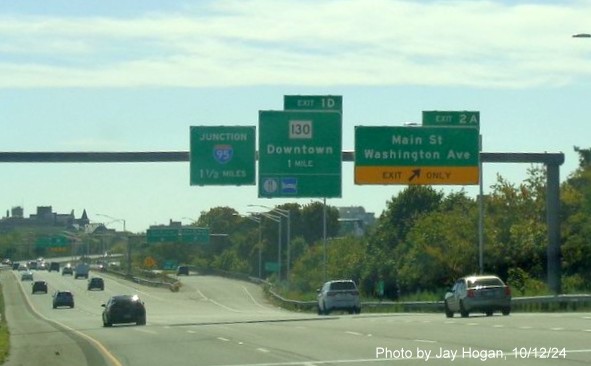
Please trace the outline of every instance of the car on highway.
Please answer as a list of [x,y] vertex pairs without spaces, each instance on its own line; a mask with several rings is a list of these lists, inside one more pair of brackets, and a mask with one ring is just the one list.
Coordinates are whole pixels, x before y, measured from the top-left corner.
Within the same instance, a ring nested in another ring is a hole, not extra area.
[[62,275],[73,275],[74,271],[72,267],[70,266],[64,266],[62,270]]
[[459,312],[462,317],[468,317],[470,313],[475,312],[483,313],[491,317],[495,311],[499,311],[504,315],[509,315],[511,311],[511,289],[498,276],[490,275],[473,275],[460,278],[456,281],[451,289],[449,289],[445,295],[444,302],[445,315],[449,318],[453,317],[455,312]]
[[74,308],[74,297],[72,293],[72,292],[64,290],[57,290],[53,295],[53,309],[55,309],[59,307],[67,307]]
[[88,280],[87,290],[91,290],[95,289],[104,290],[104,282],[103,278],[97,277],[93,277]]
[[108,303],[100,305],[105,308],[104,309],[102,314],[103,326],[108,328],[114,324],[135,323],[138,325],[146,325],[146,312],[144,304],[137,295],[117,295],[109,298]]
[[21,274],[21,281],[32,281],[34,280],[33,275],[34,274],[30,271],[26,271]]
[[360,296],[359,291],[354,281],[350,280],[333,280],[331,281],[325,282],[321,288],[317,290],[317,309],[319,315],[327,315],[334,310],[343,310],[347,311],[351,314],[359,314],[361,310]]
[[50,262],[48,270],[49,272],[53,271],[60,272],[60,263],[58,262]]
[[189,266],[183,265],[177,267],[176,275],[178,276],[183,275],[189,275]]
[[39,292],[47,294],[48,290],[47,282],[45,281],[39,281],[39,280],[32,283],[32,294],[38,293]]

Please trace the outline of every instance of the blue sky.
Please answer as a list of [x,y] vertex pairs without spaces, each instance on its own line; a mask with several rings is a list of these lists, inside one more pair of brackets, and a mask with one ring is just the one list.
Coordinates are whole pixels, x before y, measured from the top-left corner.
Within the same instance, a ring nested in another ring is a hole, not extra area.
[[[188,151],[190,125],[258,125],[258,110],[282,110],[283,94],[343,95],[343,149],[352,151],[354,126],[393,125],[420,121],[422,110],[480,110],[484,152],[564,152],[567,159],[560,172],[563,180],[576,169],[578,161],[572,146],[590,147],[591,39],[571,38],[572,33],[590,33],[591,1],[394,1],[390,0],[306,1],[296,0],[174,1],[0,1],[0,151]],[[199,187],[189,186],[189,163],[128,164],[1,164],[0,207],[2,214],[14,206],[24,206],[26,217],[38,206],[50,205],[59,213],[87,210],[92,220],[110,222],[96,212],[126,220],[128,230],[142,231],[152,224],[198,217],[200,212],[216,206],[231,206],[246,215],[249,204],[278,205],[292,200],[258,200],[256,187]],[[357,186],[353,184],[353,163],[343,162],[343,197],[326,201],[335,206],[362,206],[379,216],[387,202],[405,186]],[[485,164],[484,169],[485,192],[499,174],[518,184],[526,176],[527,164]],[[439,187],[447,192],[464,189],[471,195],[477,194],[477,186]],[[312,199],[302,199],[295,202],[306,204]],[[121,229],[117,221],[109,226]]]

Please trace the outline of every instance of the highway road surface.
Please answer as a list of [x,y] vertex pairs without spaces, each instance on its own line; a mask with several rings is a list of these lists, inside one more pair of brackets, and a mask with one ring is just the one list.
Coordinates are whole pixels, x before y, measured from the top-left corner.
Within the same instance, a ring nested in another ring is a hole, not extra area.
[[[378,365],[391,363],[399,365],[566,365],[591,365],[591,313],[514,313],[509,316],[477,316],[447,319],[443,314],[406,313],[349,315],[336,313],[330,316],[292,312],[277,308],[266,301],[260,287],[251,283],[210,276],[183,276],[181,291],[174,293],[166,289],[146,287],[98,273],[105,279],[105,291],[87,291],[85,279],[77,279],[54,272],[35,272],[35,279],[47,280],[50,294],[31,294],[31,283],[20,281],[20,274],[6,269],[0,275],[6,302],[6,314],[11,333],[12,345],[7,365],[88,365],[93,366],[208,365],[247,366]],[[101,321],[102,304],[114,294],[137,294],[145,302],[147,313],[147,326],[117,325],[111,328],[104,328]],[[75,294],[75,308],[52,309],[51,293],[57,289],[69,289]]]

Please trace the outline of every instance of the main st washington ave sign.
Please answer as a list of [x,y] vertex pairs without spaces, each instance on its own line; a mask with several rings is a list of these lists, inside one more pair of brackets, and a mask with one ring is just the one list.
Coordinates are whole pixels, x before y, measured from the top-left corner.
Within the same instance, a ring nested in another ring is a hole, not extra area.
[[457,127],[395,127],[355,126],[355,184],[385,184],[432,185],[441,184],[476,185],[479,181],[479,133],[477,128]]

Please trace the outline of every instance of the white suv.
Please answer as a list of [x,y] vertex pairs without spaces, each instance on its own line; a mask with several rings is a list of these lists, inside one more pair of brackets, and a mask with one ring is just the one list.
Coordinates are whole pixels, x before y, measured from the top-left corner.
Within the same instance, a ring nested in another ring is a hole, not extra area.
[[352,314],[354,313],[359,314],[361,311],[361,306],[359,292],[355,282],[351,280],[335,280],[326,282],[322,287],[323,288],[317,290],[318,310],[318,315],[327,315],[334,310],[345,310]]

